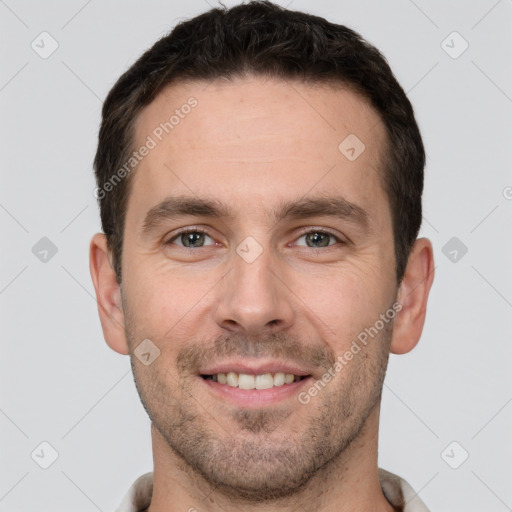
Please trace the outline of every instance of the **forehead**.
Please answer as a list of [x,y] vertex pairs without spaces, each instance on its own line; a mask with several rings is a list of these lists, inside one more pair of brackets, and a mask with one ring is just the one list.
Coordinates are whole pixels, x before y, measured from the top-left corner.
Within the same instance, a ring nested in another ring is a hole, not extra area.
[[380,117],[364,98],[342,86],[309,84],[258,77],[247,77],[229,81],[220,79],[210,82],[177,83],[163,90],[152,103],[142,110],[135,124],[134,150],[148,144],[153,147],[138,163],[135,173],[130,202],[146,210],[169,194],[237,198],[248,209],[273,198],[286,199],[302,197],[310,191],[320,193],[338,191],[356,202],[371,203],[377,207],[386,207],[386,199],[380,184],[386,145],[386,133]]
[[[141,111],[136,122],[135,135],[136,144],[152,133],[157,140],[162,136],[167,147],[195,153],[197,157],[212,148],[229,147],[229,155],[247,161],[254,159],[261,161],[262,156],[281,156],[279,149],[285,143],[285,148],[292,144],[297,150],[297,141],[303,141],[297,158],[337,153],[340,138],[353,132],[371,146],[368,155],[377,149],[384,132],[379,115],[363,97],[341,85],[309,84],[253,76],[234,80],[220,79],[209,82],[194,82],[180,83],[165,88],[152,103]],[[281,143],[262,146],[255,142],[273,142],[278,135]],[[312,153],[313,144],[319,149]]]

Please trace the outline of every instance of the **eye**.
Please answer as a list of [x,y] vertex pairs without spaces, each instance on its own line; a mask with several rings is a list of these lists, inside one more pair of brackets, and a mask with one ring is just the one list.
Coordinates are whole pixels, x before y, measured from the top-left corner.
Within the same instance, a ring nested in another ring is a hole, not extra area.
[[[189,228],[176,234],[164,243],[167,245],[176,245],[188,249],[198,249],[210,245],[214,245],[217,243],[202,228]],[[330,232],[319,229],[314,229],[303,233],[296,241],[304,239],[305,243],[296,243],[296,245],[308,247],[317,249],[331,246],[337,243],[344,243],[341,239]],[[206,239],[210,239],[212,243],[205,243]]]
[[[296,240],[305,239],[305,244],[296,244],[299,245],[306,245],[307,247],[318,248],[326,247],[332,245],[338,242],[343,242],[337,237],[331,233],[326,231],[315,229],[316,230],[311,230],[305,233]],[[331,244],[329,241],[330,238],[336,241]]]
[[182,231],[167,241],[166,245],[174,244],[188,249],[200,248],[205,246],[205,241],[206,237],[213,241],[213,244],[206,244],[207,245],[214,245],[215,241],[201,229],[195,228]]

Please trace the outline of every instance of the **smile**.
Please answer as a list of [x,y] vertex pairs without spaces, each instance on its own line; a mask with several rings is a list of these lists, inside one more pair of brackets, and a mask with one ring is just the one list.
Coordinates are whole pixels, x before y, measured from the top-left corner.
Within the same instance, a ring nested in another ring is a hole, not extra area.
[[251,390],[255,389],[260,390],[268,389],[281,386],[302,380],[306,376],[301,376],[283,372],[267,373],[256,375],[244,373],[229,372],[227,373],[221,373],[210,375],[201,375],[204,379],[214,381],[224,385],[246,390]]

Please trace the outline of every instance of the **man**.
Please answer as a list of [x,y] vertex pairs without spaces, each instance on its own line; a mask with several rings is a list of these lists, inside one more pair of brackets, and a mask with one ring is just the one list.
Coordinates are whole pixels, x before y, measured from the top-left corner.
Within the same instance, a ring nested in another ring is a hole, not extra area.
[[412,107],[381,54],[349,29],[303,13],[285,10],[269,2],[253,2],[228,9],[214,9],[179,25],[144,54],[116,83],[105,101],[95,165],[103,231],[91,240],[90,264],[105,340],[115,352],[129,354],[138,391],[152,423],[154,470],[134,482],[118,511],[193,511],[427,511],[406,481],[377,467],[380,400],[389,353],[401,354],[412,350],[421,336],[434,269],[431,242],[418,238],[425,155]]

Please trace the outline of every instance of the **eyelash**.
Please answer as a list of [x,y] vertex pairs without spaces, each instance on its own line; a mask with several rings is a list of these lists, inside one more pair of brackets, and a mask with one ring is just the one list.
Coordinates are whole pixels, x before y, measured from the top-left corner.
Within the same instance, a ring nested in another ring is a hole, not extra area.
[[[172,245],[172,242],[180,236],[187,233],[201,233],[205,234],[209,236],[213,239],[212,235],[209,235],[207,230],[201,227],[193,227],[187,227],[175,234],[170,239],[165,242],[165,245]],[[337,243],[344,244],[346,243],[333,233],[324,229],[316,228],[309,228],[306,230],[301,232],[298,238],[311,233],[318,233],[328,235],[335,239]],[[300,246],[307,249],[320,250],[325,250],[337,244],[333,244],[325,247],[314,247]],[[196,251],[205,247],[192,248],[178,245],[181,249],[192,251]]]

